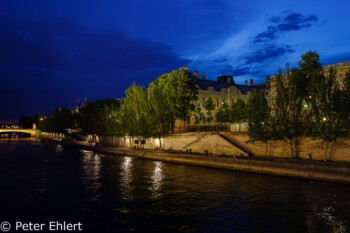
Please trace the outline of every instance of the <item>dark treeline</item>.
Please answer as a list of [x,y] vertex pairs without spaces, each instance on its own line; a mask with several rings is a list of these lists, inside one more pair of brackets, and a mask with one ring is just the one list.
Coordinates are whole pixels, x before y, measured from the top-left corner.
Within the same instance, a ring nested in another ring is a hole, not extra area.
[[[251,142],[259,141],[265,143],[269,140],[283,140],[289,144],[292,157],[298,157],[298,145],[302,136],[310,136],[317,140],[321,140],[325,146],[325,160],[331,146],[342,133],[350,131],[350,72],[347,73],[343,83],[343,88],[340,88],[336,76],[336,71],[330,67],[329,72],[325,73],[319,61],[319,54],[310,51],[302,56],[297,68],[289,68],[288,63],[285,70],[280,69],[278,74],[275,78],[276,89],[274,93],[270,93],[273,97],[271,106],[267,102],[264,92],[253,92],[248,101],[239,100],[231,105],[222,104],[218,110],[210,97],[204,104],[204,111],[194,104],[197,99],[198,90],[194,83],[194,77],[188,70],[180,69],[159,76],[157,80],[149,84],[148,88],[134,84],[125,91],[125,98],[121,100],[110,99],[88,102],[74,110],[63,108],[57,108],[48,116],[43,115],[37,120],[39,129],[47,132],[66,133],[68,129],[76,129],[87,135],[95,134],[99,136],[130,136],[130,138],[145,139],[150,137],[161,138],[174,130],[176,120],[186,123],[192,116],[196,125],[205,119],[206,123],[214,121],[213,111],[216,110],[215,120],[221,123],[248,122],[248,134]],[[29,125],[30,120],[21,117],[23,125]]]
[[19,121],[19,125],[23,128],[32,128],[33,126],[33,124],[38,125],[39,120],[39,116],[37,113],[34,117],[26,116],[22,116]]

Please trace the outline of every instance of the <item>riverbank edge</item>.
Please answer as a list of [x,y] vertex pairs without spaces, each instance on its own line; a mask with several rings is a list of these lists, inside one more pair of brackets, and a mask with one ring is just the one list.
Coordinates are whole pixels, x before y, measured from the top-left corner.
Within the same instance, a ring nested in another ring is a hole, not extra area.
[[59,140],[49,137],[40,136],[39,140],[62,144],[64,146],[68,146],[86,150],[90,150],[99,153],[114,155],[123,155],[152,160],[162,161],[176,163],[208,167],[245,172],[268,175],[302,179],[323,182],[337,183],[349,185],[350,183],[350,167],[332,166],[325,164],[304,164],[289,162],[270,161],[250,160],[229,158],[213,156],[208,156],[203,154],[173,153],[165,151],[149,150],[139,150],[127,148],[95,146],[91,146],[87,144],[83,144],[76,142]]

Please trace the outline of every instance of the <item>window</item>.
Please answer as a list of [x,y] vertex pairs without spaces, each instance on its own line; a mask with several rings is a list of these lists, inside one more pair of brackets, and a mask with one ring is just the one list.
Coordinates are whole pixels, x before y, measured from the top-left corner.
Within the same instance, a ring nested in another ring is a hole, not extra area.
[[219,107],[219,99],[217,99],[217,107]]
[[205,102],[205,97],[203,97],[203,101],[202,105],[204,106]]

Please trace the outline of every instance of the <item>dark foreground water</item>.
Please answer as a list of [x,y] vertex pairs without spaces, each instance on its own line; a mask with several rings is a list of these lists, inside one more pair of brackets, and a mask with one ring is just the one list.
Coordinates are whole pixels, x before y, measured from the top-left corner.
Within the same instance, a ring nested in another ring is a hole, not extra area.
[[350,186],[314,182],[222,170],[139,159],[131,157],[103,155],[88,151],[74,149],[32,140],[0,140],[0,222],[7,220],[13,225],[10,232],[14,232],[15,221],[38,223],[47,223],[51,221],[81,222],[83,232],[215,232],[350,232]]

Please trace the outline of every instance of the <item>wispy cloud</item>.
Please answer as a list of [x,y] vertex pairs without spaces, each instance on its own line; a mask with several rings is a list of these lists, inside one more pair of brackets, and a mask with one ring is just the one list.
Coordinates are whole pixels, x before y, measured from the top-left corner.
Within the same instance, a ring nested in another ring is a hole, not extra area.
[[245,57],[246,58],[246,62],[247,64],[263,62],[269,59],[282,56],[288,53],[291,53],[295,51],[290,45],[280,45],[276,43],[271,43],[273,44],[267,44]]
[[[226,74],[235,76],[235,80],[241,81],[252,76],[257,79],[273,73],[277,72],[278,67],[287,62],[294,62],[289,59],[296,56],[294,53],[300,50],[301,43],[296,42],[292,44],[288,41],[289,36],[293,36],[293,32],[304,31],[314,26],[321,25],[319,16],[312,14],[307,14],[291,11],[284,11],[279,14],[266,19],[266,24],[260,30],[246,29],[230,38],[223,44],[221,48],[217,49],[210,54],[203,56],[194,57],[191,64],[198,70],[203,70],[208,74],[208,78]],[[205,67],[207,64],[210,68]]]
[[277,58],[285,55],[291,53],[295,52],[295,49],[290,45],[276,42],[280,39],[280,35],[285,34],[292,31],[298,31],[303,29],[308,28],[316,24],[320,20],[317,16],[313,14],[306,14],[298,13],[291,11],[284,11],[278,16],[273,16],[268,19],[269,24],[264,31],[257,34],[253,36],[253,40],[251,43],[252,52],[245,56],[246,64],[259,63],[273,58]]
[[318,17],[315,15],[305,15],[298,13],[290,13],[281,20],[278,22],[277,27],[279,31],[284,31],[301,30],[301,29],[310,27],[318,21]]
[[214,62],[217,63],[222,63],[227,61],[227,59],[223,58],[221,59],[215,59]]
[[274,16],[269,19],[270,25],[266,29],[266,30],[262,32],[257,34],[254,38],[254,42],[257,43],[266,42],[274,40],[278,38],[281,33],[291,31],[297,31],[306,28],[310,27],[318,22],[318,16],[311,14],[307,14],[295,13],[290,11],[282,12],[282,16]]
[[247,66],[236,66],[234,67],[230,65],[226,65],[220,72],[223,74],[229,74],[235,76],[253,75],[260,73],[258,72],[260,71],[255,71],[251,70],[251,67]]

